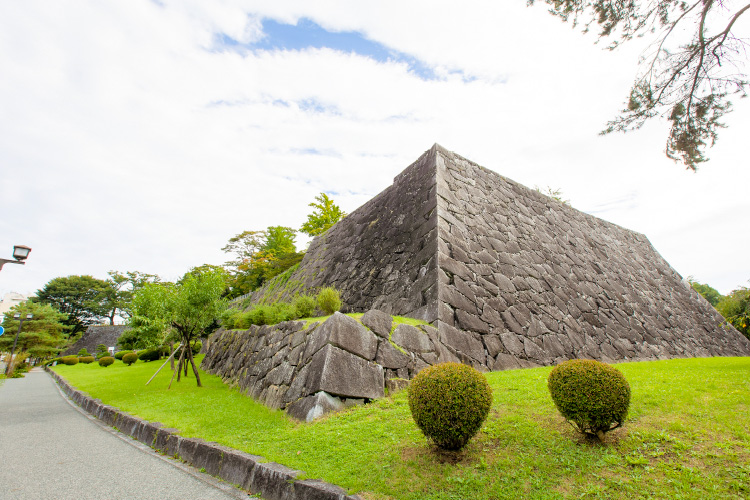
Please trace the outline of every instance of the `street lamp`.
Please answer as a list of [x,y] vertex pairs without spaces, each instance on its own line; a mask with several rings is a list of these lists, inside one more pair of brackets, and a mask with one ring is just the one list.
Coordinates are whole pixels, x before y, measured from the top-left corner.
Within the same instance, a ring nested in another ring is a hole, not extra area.
[[14,260],[0,258],[0,271],[5,263],[9,263],[16,264],[25,265],[25,260],[28,256],[32,248],[22,245],[14,245],[13,256]]
[[10,376],[12,373],[12,368],[13,355],[16,347],[19,334],[21,333],[22,325],[24,321],[33,319],[33,313],[26,314],[25,318],[21,318],[21,313],[15,313],[13,317],[17,320],[19,320],[19,327],[16,335],[14,341],[8,360],[6,368],[6,376]]

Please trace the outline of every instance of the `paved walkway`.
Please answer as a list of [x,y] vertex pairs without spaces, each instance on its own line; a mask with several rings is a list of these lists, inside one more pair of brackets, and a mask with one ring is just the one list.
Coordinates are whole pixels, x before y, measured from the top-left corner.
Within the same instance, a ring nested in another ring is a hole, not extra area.
[[2,500],[27,499],[93,500],[104,499],[173,500],[202,500],[249,499],[247,494],[179,462],[159,455],[149,448],[119,433],[83,412],[65,398],[49,375],[36,369],[23,378],[0,381],[0,496]]

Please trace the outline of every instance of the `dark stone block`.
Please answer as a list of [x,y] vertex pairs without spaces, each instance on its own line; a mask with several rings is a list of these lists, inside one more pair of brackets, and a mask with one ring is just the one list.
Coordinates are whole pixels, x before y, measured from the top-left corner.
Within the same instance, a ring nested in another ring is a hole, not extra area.
[[225,481],[231,484],[238,485],[243,488],[247,488],[254,467],[258,462],[262,461],[262,457],[247,454],[241,451],[224,447],[222,448],[223,456],[219,471],[216,475]]
[[164,426],[160,423],[156,422],[147,422],[143,421],[145,422],[139,427],[137,436],[135,436],[138,441],[149,446],[153,445],[155,441],[158,429]]
[[334,395],[345,397],[376,399],[384,396],[384,376],[382,367],[331,345],[327,345],[316,354],[311,361],[307,378],[307,386],[311,392],[324,391]]
[[427,352],[433,352],[434,350],[432,343],[426,333],[415,327],[405,324],[399,324],[394,331],[390,339],[396,344],[411,352],[416,352],[420,353]]
[[294,480],[301,472],[276,463],[262,463],[258,462],[252,469],[249,478],[243,487],[254,493],[259,493],[264,499],[271,500],[286,500],[295,499],[293,485]]
[[387,340],[384,340],[380,342],[375,361],[380,365],[386,368],[396,369],[406,367],[411,360],[410,356],[400,351],[396,348]]
[[301,421],[310,422],[318,418],[331,411],[337,411],[345,407],[343,402],[338,398],[322,391],[312,395],[298,400],[287,406],[286,410],[287,414],[296,419]]
[[367,327],[379,336],[387,339],[389,338],[392,325],[392,317],[389,315],[379,310],[371,309],[364,314],[361,319],[361,323]]
[[197,443],[193,456],[192,465],[196,468],[201,469],[205,469],[205,472],[211,475],[216,476],[221,469],[223,453],[221,447],[216,443],[209,443],[201,441]]
[[170,428],[158,428],[157,431],[155,440],[153,446],[157,450],[161,451],[168,455],[172,455],[175,453],[168,453],[168,448],[167,444],[171,436],[179,431],[178,429]]
[[459,330],[449,325],[445,325],[441,323],[439,327],[441,335],[441,340],[443,344],[482,363],[485,362],[484,344],[478,339],[478,335],[468,332]]

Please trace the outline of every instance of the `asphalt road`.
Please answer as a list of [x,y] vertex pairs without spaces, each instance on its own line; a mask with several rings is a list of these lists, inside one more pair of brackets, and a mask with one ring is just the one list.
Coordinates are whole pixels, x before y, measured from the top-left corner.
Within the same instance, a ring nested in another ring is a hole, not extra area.
[[0,500],[26,499],[95,500],[101,499],[176,500],[215,500],[251,498],[246,493],[177,461],[160,455],[144,445],[106,426],[71,403],[59,390],[49,375],[35,369],[23,378],[0,381]]

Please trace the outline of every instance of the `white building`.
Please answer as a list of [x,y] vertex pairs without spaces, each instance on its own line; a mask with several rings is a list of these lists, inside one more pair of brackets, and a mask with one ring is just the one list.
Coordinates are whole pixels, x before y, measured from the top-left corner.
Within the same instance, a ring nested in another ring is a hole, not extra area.
[[23,294],[15,292],[8,292],[0,301],[0,315],[3,315],[16,305],[29,299],[32,294]]

